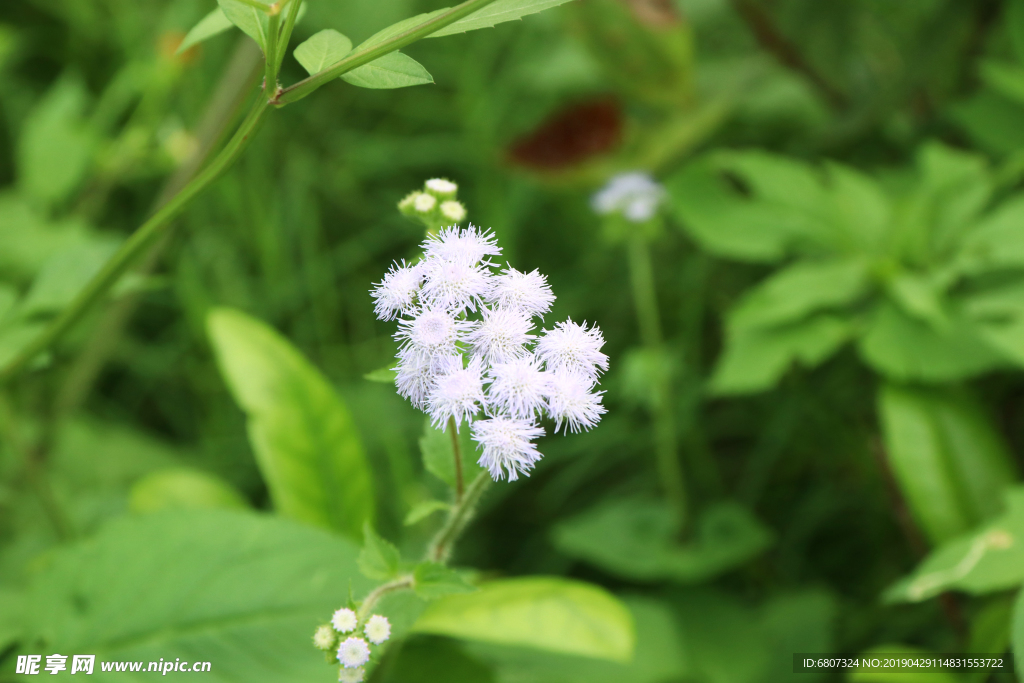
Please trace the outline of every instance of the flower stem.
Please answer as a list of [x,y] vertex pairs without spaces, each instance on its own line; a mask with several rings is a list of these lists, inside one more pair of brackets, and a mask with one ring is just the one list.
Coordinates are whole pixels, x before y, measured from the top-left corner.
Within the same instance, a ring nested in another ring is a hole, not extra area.
[[251,141],[268,110],[268,101],[260,96],[252,109],[235,134],[209,165],[140,227],[131,236],[79,293],[67,308],[58,316],[16,356],[0,369],[0,386],[8,382],[72,328],[108,291],[133,264],[158,238],[164,234],[174,218],[199,194],[218,178],[234,163]]
[[[680,526],[684,527],[688,518],[688,508],[685,477],[678,454],[674,406],[670,376],[660,370],[652,373],[654,400],[653,414],[655,438],[655,448],[660,482],[669,501],[675,511]],[[649,247],[644,237],[638,233],[628,243],[629,268],[635,308],[637,313],[642,341],[655,358],[660,358],[664,352],[661,325]]]
[[446,562],[451,552],[452,546],[464,530],[475,513],[477,503],[491,481],[490,476],[485,472],[480,472],[467,488],[464,495],[451,510],[445,524],[438,532],[430,544],[425,559],[442,563]]
[[460,503],[464,495],[464,476],[460,442],[454,417],[449,417],[448,425],[448,429],[452,443],[455,475],[455,500],[457,506]]
[[366,623],[376,605],[383,597],[389,593],[410,588],[414,586],[414,577],[410,574],[406,574],[379,586],[369,593],[360,605],[357,615],[357,629]]

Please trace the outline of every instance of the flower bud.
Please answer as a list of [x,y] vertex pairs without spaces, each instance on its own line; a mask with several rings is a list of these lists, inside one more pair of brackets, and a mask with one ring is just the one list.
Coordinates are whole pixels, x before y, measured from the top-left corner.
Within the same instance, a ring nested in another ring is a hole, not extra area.
[[455,199],[458,189],[457,183],[441,178],[435,178],[425,181],[425,191],[442,201]]

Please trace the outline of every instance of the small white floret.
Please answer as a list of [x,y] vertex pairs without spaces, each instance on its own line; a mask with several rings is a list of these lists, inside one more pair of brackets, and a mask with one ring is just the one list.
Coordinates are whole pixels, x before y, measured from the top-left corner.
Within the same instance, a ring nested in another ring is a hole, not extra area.
[[437,204],[437,200],[433,195],[425,193],[420,193],[414,197],[412,205],[415,211],[423,214],[431,212]]
[[534,326],[529,317],[517,310],[492,309],[484,308],[481,311],[482,319],[466,336],[466,341],[472,345],[474,354],[482,356],[488,364],[506,362],[522,358],[529,353],[526,347],[535,337],[529,333]]
[[365,670],[363,667],[353,668],[346,668],[342,667],[339,672],[339,683],[363,683],[365,675]]
[[542,372],[536,360],[531,357],[526,359],[516,360],[506,363],[494,363],[488,375],[491,381],[488,391],[488,399],[492,411],[505,414],[520,420],[532,420],[545,408],[545,397],[548,392],[548,374]]
[[343,634],[351,632],[357,627],[357,615],[353,610],[346,608],[340,608],[332,616],[331,622],[336,631]]
[[582,430],[589,430],[595,426],[606,411],[601,402],[603,392],[592,392],[593,383],[587,376],[565,370],[549,374],[547,389],[547,406],[550,416],[556,420],[556,432],[560,429],[577,433]]
[[335,643],[335,635],[331,626],[327,625],[323,625],[318,627],[314,634],[313,639],[314,646],[319,649],[324,651],[332,649]]
[[556,324],[553,330],[547,331],[538,340],[535,351],[549,372],[567,371],[581,374],[593,381],[597,379],[598,375],[608,367],[608,357],[600,351],[604,343],[603,336],[599,328],[576,324],[570,320]]
[[517,310],[528,316],[542,316],[550,310],[555,297],[544,276],[536,270],[526,274],[510,267],[494,278],[490,299],[500,308],[506,310]]
[[339,645],[337,653],[337,658],[345,668],[354,668],[363,666],[369,659],[370,653],[369,646],[363,638],[353,636],[348,638]]
[[628,220],[635,222],[644,222],[653,217],[665,197],[665,189],[646,173],[638,172],[631,172],[614,176],[592,199],[592,207],[598,214],[607,214],[620,211]]
[[472,329],[473,324],[467,321],[457,319],[446,311],[426,308],[419,311],[414,318],[399,320],[399,328],[394,337],[401,344],[403,350],[411,350],[428,357],[443,355],[452,355],[456,353],[456,344],[466,332]]
[[473,439],[479,443],[483,451],[478,461],[481,466],[487,469],[494,480],[500,480],[506,477],[511,481],[517,480],[519,473],[528,473],[542,456],[531,441],[544,435],[544,431],[529,421],[498,416],[490,419],[478,420],[473,424]]
[[481,358],[473,358],[464,368],[461,356],[447,358],[439,367],[428,401],[428,409],[435,427],[443,428],[449,419],[454,419],[457,431],[464,419],[472,418],[479,410],[485,400],[482,375],[483,369]]
[[381,615],[372,615],[367,622],[364,631],[367,638],[371,642],[378,645],[389,639],[391,630],[390,624],[387,618]]
[[497,246],[495,236],[490,232],[481,231],[471,224],[468,228],[461,229],[457,226],[443,228],[435,235],[430,236],[422,245],[427,259],[438,259],[444,261],[452,261],[470,265],[476,265],[482,262],[486,265],[490,265],[488,257],[501,255],[501,248]]
[[422,270],[419,265],[413,266],[407,266],[404,260],[399,264],[395,263],[380,283],[376,284],[371,294],[375,300],[375,313],[378,319],[387,321],[395,319],[399,314],[408,313],[414,309],[421,284],[423,279]]
[[452,260],[428,259],[421,263],[425,279],[420,295],[428,306],[458,314],[467,310],[476,311],[490,292],[492,275],[481,265],[472,265],[466,262]]
[[443,217],[455,223],[459,223],[465,219],[467,215],[467,211],[464,205],[460,202],[453,200],[443,201],[440,207],[441,212]]
[[450,180],[439,178],[434,178],[426,181],[425,186],[426,190],[439,196],[446,198],[454,197],[458,190],[458,185]]

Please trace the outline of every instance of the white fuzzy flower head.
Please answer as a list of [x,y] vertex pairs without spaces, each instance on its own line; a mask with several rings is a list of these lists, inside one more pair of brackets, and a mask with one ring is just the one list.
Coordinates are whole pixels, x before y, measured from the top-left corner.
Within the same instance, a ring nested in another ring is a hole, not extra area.
[[458,314],[467,310],[475,312],[490,292],[492,275],[481,265],[473,265],[465,262],[452,260],[428,259],[422,263],[425,279],[420,295],[425,303],[430,307]]
[[492,411],[520,420],[531,420],[545,408],[545,398],[548,392],[548,374],[541,371],[537,361],[531,358],[504,363],[494,363],[489,373],[491,381],[488,391],[489,403]]
[[453,199],[456,195],[458,188],[457,184],[449,180],[441,178],[434,178],[426,181],[425,186],[426,191],[436,196],[440,199]]
[[524,315],[543,317],[549,310],[556,297],[547,283],[545,277],[536,270],[525,273],[510,267],[494,278],[491,294],[491,299],[499,309],[521,311]]
[[434,367],[437,363],[430,354],[422,353],[412,348],[399,353],[399,363],[396,369],[396,387],[399,394],[417,408],[425,409],[428,397],[433,388],[435,380],[435,374]]
[[414,211],[421,214],[425,214],[431,212],[437,204],[437,199],[433,195],[425,193],[418,193],[414,198],[412,204]]
[[465,368],[461,356],[453,356],[445,359],[439,368],[428,401],[428,409],[435,427],[443,427],[450,418],[454,420],[457,430],[464,419],[470,418],[476,414],[485,400],[482,384],[483,365],[480,358],[472,358]]
[[460,202],[453,200],[443,201],[440,207],[441,213],[444,218],[458,224],[465,219],[467,215],[467,211],[464,205]]
[[346,668],[354,668],[363,666],[369,659],[370,653],[369,646],[363,638],[353,636],[348,638],[341,643],[338,648],[337,655],[338,661]]
[[395,319],[399,314],[411,312],[414,308],[418,291],[423,279],[421,268],[417,266],[407,266],[403,260],[400,265],[395,263],[380,283],[376,284],[371,294],[375,300],[375,313],[378,319],[387,321]]
[[592,209],[601,215],[619,212],[632,222],[644,222],[652,218],[665,197],[665,189],[646,173],[638,172],[631,172],[615,175],[592,199]]
[[424,247],[426,258],[472,265],[476,265],[482,262],[490,266],[489,256],[500,256],[501,248],[497,246],[495,236],[490,232],[481,231],[471,224],[467,229],[461,229],[456,226],[441,229],[437,234],[429,237]]
[[375,615],[370,616],[365,627],[364,631],[367,638],[371,642],[378,645],[389,639],[391,630],[390,624],[387,618],[381,615]]
[[478,461],[480,465],[488,470],[494,480],[507,479],[514,482],[520,473],[529,473],[541,456],[532,440],[538,438],[544,434],[543,430],[527,420],[517,420],[499,416],[490,419],[478,420],[473,424],[473,439],[481,445],[482,453]]
[[452,355],[456,353],[456,343],[473,325],[465,320],[458,320],[446,312],[425,307],[412,320],[399,320],[399,329],[394,338],[402,344],[403,352],[412,351],[431,358],[441,355]]
[[335,644],[335,633],[331,626],[325,624],[318,627],[314,634],[313,639],[314,646],[319,649],[326,651],[332,649]]
[[335,630],[342,634],[351,632],[357,627],[357,615],[353,610],[346,608],[339,608],[332,616],[331,622]]
[[550,416],[556,420],[556,432],[561,429],[575,433],[593,428],[598,422],[606,410],[601,403],[602,392],[592,392],[593,383],[589,378],[578,373],[563,370],[550,374],[547,389],[547,405]]
[[545,332],[537,342],[536,353],[544,363],[546,370],[552,372],[565,371],[579,373],[592,381],[596,380],[601,371],[608,370],[608,357],[600,351],[604,343],[602,332],[595,326],[588,329],[586,325],[578,325],[570,320],[556,324],[554,329]]
[[365,678],[365,670],[363,667],[353,668],[348,668],[342,667],[339,672],[338,683],[362,683]]
[[529,333],[533,327],[533,323],[528,316],[517,310],[493,309],[482,308],[482,319],[471,332],[466,335],[466,341],[472,345],[475,354],[483,357],[487,363],[500,363],[522,358],[530,353],[526,347],[535,337]]

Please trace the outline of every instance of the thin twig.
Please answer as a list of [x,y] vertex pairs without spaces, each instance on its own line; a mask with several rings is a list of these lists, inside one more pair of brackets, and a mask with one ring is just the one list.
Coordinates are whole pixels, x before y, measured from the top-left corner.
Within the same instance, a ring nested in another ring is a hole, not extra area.
[[461,451],[461,447],[454,417],[450,417],[448,423],[448,429],[452,443],[456,483],[455,490],[455,501],[457,506],[461,501],[464,494],[464,477]]

